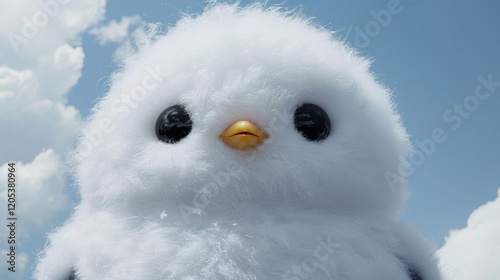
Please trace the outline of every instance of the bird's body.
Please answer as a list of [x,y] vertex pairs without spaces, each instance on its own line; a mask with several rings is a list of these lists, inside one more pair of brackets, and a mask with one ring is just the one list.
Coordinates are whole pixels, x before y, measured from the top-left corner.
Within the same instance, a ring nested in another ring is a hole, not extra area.
[[203,222],[194,222],[190,225],[170,223],[157,216],[146,219],[142,215],[123,217],[123,213],[112,213],[105,211],[87,213],[80,211],[85,218],[77,216],[71,225],[60,230],[58,234],[66,236],[66,240],[57,242],[60,247],[53,247],[51,260],[55,262],[49,266],[54,270],[58,267],[65,268],[53,279],[66,279],[72,268],[76,268],[82,279],[175,279],[419,279],[409,277],[409,271],[414,270],[420,274],[433,263],[428,254],[427,249],[414,242],[420,237],[405,225],[377,219],[355,219],[351,216],[334,216],[318,211],[289,211],[278,213],[259,210],[247,213],[245,219],[208,219]]
[[398,221],[406,196],[404,180],[388,183],[386,174],[400,174],[402,160],[411,150],[406,133],[393,109],[388,91],[377,83],[368,70],[368,63],[332,37],[330,33],[299,17],[257,5],[242,8],[232,5],[216,4],[198,17],[185,19],[143,51],[127,60],[125,68],[114,76],[112,86],[106,97],[97,105],[80,141],[76,156],[77,163],[76,176],[83,199],[72,218],[50,237],[50,243],[35,272],[37,279],[67,279],[72,274],[77,279],[243,279],[440,280],[431,250],[411,227]]

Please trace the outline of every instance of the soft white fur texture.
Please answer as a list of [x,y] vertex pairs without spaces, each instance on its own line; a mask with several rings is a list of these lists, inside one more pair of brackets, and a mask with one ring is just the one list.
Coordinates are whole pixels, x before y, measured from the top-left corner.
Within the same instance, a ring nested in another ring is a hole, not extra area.
[[[35,277],[40,280],[65,279],[74,268],[80,280],[111,279],[273,279],[408,280],[408,267],[419,272],[424,280],[440,280],[432,250],[410,226],[397,221],[406,200],[405,184],[390,186],[383,175],[387,172],[397,174],[402,159],[412,152],[408,137],[392,104],[389,91],[378,83],[369,71],[369,62],[332,37],[331,33],[296,14],[256,4],[243,8],[236,5],[214,4],[198,17],[185,17],[164,36],[158,36],[151,45],[127,60],[124,69],[114,75],[109,92],[96,106],[85,128],[75,157],[77,165],[75,174],[83,200],[69,221],[50,236],[50,244],[40,258]],[[304,103],[313,103],[322,107],[330,116],[333,127],[330,137],[321,142],[309,142],[295,130],[293,120],[294,108]],[[164,109],[175,104],[183,104],[192,116],[193,129],[186,138],[175,144],[160,143],[155,135],[155,121]],[[256,124],[271,136],[259,148],[245,152],[230,149],[218,137],[229,125],[240,120],[248,120]]]

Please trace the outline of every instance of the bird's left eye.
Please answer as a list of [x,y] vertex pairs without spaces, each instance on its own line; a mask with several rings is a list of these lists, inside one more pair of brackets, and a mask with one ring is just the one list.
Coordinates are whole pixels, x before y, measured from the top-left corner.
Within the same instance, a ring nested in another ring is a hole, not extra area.
[[192,121],[190,116],[186,109],[181,105],[174,105],[164,110],[159,116],[157,120],[155,129],[156,131],[157,138],[161,141],[171,144],[176,143],[183,139],[191,132],[192,126]]
[[412,280],[422,280],[422,279],[418,272],[415,270],[411,268],[409,269],[408,270],[408,274],[410,275],[411,279]]
[[320,106],[314,104],[306,103],[296,108],[294,115],[294,124],[297,131],[301,133],[303,137],[310,141],[321,141],[325,139],[329,136],[331,128],[331,124],[330,119],[328,115]]

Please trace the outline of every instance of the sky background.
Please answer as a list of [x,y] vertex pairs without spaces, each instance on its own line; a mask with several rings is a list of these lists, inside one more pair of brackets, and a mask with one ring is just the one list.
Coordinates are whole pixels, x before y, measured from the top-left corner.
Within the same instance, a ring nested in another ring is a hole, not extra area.
[[[371,68],[381,82],[393,91],[395,103],[413,142],[429,143],[435,129],[445,132],[446,141],[434,145],[430,152],[416,146],[416,152],[424,157],[413,157],[414,170],[408,178],[410,196],[402,220],[410,221],[439,248],[443,246],[451,229],[462,229],[456,236],[456,244],[482,241],[475,245],[477,255],[484,255],[478,248],[495,247],[499,255],[499,236],[500,200],[487,204],[497,198],[500,185],[500,85],[487,88],[480,80],[500,81],[500,1],[475,1],[357,0],[321,0],[302,1],[268,1],[267,6],[280,4],[287,9],[297,9],[320,25],[334,31],[334,35],[374,61]],[[14,1],[0,0],[0,140],[0,178],[6,183],[6,162],[18,161],[18,215],[19,219],[17,255],[19,271],[14,274],[7,271],[3,260],[0,273],[1,279],[30,279],[38,252],[43,249],[47,234],[66,220],[79,200],[74,183],[66,175],[65,156],[73,148],[75,139],[90,109],[107,90],[110,74],[119,67],[120,58],[144,40],[146,23],[159,23],[162,31],[166,32],[185,14],[199,14],[207,4],[202,1],[119,1],[115,0],[63,1],[43,1],[39,3],[57,3],[47,11],[36,1]],[[26,22],[35,22],[37,13],[47,13],[47,22],[24,34]],[[4,238],[8,235],[3,225],[1,232],[1,260],[5,259],[7,245]],[[1,183],[2,215],[6,212],[6,185]],[[478,218],[469,221],[469,227],[482,230],[480,235],[470,234],[467,221],[473,211]],[[489,259],[492,269],[500,269],[500,262]],[[460,272],[456,279],[467,279],[467,272]],[[475,95],[477,87],[484,98],[480,101]],[[243,6],[251,1],[241,1]]]

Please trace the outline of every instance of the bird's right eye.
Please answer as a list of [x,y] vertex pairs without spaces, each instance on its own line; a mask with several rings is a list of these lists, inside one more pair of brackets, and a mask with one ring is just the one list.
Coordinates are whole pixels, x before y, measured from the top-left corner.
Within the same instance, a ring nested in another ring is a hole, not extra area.
[[169,144],[173,144],[178,142],[187,136],[191,131],[193,124],[190,115],[185,108],[181,105],[174,105],[164,110],[159,116],[157,120],[155,128],[157,137],[159,140],[165,142]]

